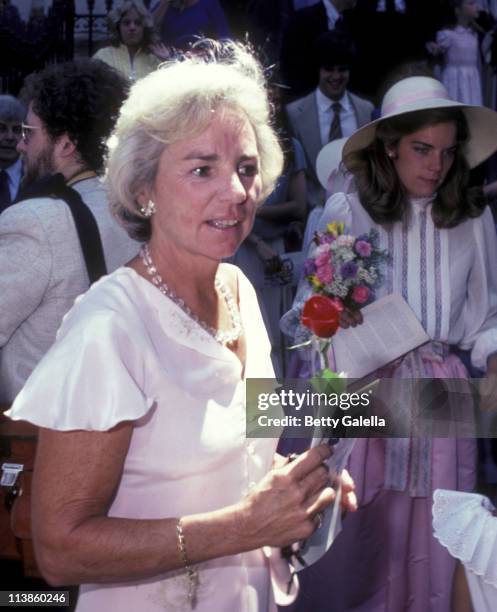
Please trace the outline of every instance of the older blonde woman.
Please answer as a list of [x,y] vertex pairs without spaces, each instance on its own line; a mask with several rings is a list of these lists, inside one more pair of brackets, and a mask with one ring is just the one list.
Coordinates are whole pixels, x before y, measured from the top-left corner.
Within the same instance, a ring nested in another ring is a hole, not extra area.
[[[275,440],[245,438],[245,378],[272,376],[268,342],[253,289],[237,268],[219,262],[232,254],[251,230],[256,208],[271,190],[282,166],[282,154],[269,122],[268,104],[259,67],[248,53],[235,46],[217,62],[194,57],[163,67],[136,84],[120,115],[108,167],[109,196],[114,214],[132,236],[145,240],[140,256],[94,285],[65,318],[56,342],[16,400],[10,415],[42,426],[34,487],[33,528],[38,560],[47,579],[54,584],[83,583],[78,610],[181,610],[196,606],[197,611],[261,611],[276,608],[270,584],[270,564],[261,547],[278,547],[308,536],[319,526],[319,513],[335,497],[322,462],[330,452],[320,445],[294,461],[272,469]],[[283,570],[281,559],[272,566]]]
[[108,14],[108,24],[110,45],[101,49],[95,53],[94,58],[99,59],[110,65],[132,81],[142,78],[157,68],[159,63],[170,56],[171,50],[154,40],[153,18],[151,14],[140,0],[125,0]]

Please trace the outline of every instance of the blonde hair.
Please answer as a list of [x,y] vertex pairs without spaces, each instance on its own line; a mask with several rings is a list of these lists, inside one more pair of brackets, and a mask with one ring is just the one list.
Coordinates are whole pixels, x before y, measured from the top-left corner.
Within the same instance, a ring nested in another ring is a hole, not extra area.
[[108,13],[108,31],[110,44],[117,47],[121,42],[119,27],[121,21],[125,14],[134,8],[141,17],[144,29],[142,42],[140,46],[145,49],[154,41],[155,36],[153,16],[141,0],[125,0]]
[[229,110],[246,118],[254,130],[260,161],[260,172],[262,185],[261,202],[270,194],[282,169],[283,155],[276,135],[270,123],[270,110],[262,70],[259,64],[247,48],[238,43],[218,43],[205,39],[193,47],[194,51],[181,61],[169,62],[136,83],[122,109],[114,134],[109,143],[110,153],[106,180],[108,188],[111,211],[131,237],[144,240],[150,238],[150,222],[140,211],[136,199],[137,194],[145,187],[152,186],[156,177],[160,156],[169,144],[194,137],[206,129],[213,117],[213,111]]

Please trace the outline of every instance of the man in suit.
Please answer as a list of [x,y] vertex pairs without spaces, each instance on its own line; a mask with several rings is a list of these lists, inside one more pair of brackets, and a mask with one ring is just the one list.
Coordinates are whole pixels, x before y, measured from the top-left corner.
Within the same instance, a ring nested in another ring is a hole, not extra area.
[[26,112],[24,105],[14,97],[9,95],[0,95],[0,213],[14,202],[18,192],[22,176],[22,162],[19,154],[17,150],[17,145],[21,137],[21,125],[24,119]]
[[307,197],[310,208],[324,205],[325,192],[318,181],[315,168],[317,155],[323,146],[332,140],[350,135],[357,129],[371,120],[373,106],[370,102],[355,95],[347,90],[350,74],[350,69],[354,56],[353,45],[347,37],[337,32],[326,32],[318,38],[315,48],[316,63],[318,67],[319,81],[317,88],[307,95],[289,104],[286,108],[289,121],[296,138],[300,140],[305,152],[307,164]]
[[[65,200],[49,197],[35,197],[8,208],[0,216],[0,402],[11,402],[37,363],[51,345],[63,316],[71,307],[76,297],[89,288],[89,278],[73,218]],[[98,177],[103,168],[107,140],[113,128],[127,91],[127,82],[107,64],[93,60],[79,60],[49,67],[29,79],[26,88],[28,112],[18,148],[24,159],[26,184],[56,173],[63,175],[65,182],[78,192],[96,220],[108,270],[113,270],[136,255],[138,246],[112,218],[108,209],[105,191]]]
[[316,4],[296,11],[288,23],[283,33],[282,38],[280,56],[280,68],[283,79],[291,89],[291,93],[294,98],[308,93],[315,85],[312,74],[309,69],[312,61],[312,48],[317,38],[323,33],[336,30],[348,35],[356,41],[352,30],[350,18],[357,0],[321,0]]

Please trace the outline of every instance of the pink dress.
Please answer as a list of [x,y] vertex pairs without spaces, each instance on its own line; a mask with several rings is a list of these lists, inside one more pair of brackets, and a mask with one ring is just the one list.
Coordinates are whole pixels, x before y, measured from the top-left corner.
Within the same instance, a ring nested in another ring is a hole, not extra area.
[[[293,610],[303,612],[449,612],[454,560],[432,535],[431,510],[433,489],[440,488],[469,491],[474,487],[476,478],[476,445],[473,439],[372,439],[357,439],[348,467],[356,483],[359,510],[347,516],[343,523],[343,530],[326,555],[314,565],[301,572],[301,595]],[[438,230],[431,221],[431,199],[412,200],[410,219],[404,223],[395,223],[389,231],[375,224],[361,205],[356,194],[336,194],[328,200],[318,230],[335,220],[344,222],[348,232],[358,236],[376,226],[379,233],[380,243],[391,254],[384,285],[377,291],[378,297],[392,293],[401,293],[433,341],[410,353],[393,367],[379,374],[388,378],[462,378],[467,376],[465,368],[457,357],[449,353],[449,344],[472,349],[472,362],[475,367],[485,368],[487,356],[497,349],[497,241],[489,208],[480,217],[468,220],[454,228]]]
[[[158,519],[212,511],[239,501],[270,469],[275,448],[275,439],[246,439],[245,377],[271,377],[273,372],[269,356],[270,348],[253,289],[243,275],[238,272],[241,317],[247,340],[247,356],[245,374],[236,355],[216,341],[155,287],[129,268],[120,268],[92,286],[65,317],[56,342],[36,369],[15,401],[9,416],[58,430],[78,429],[104,431],[123,421],[133,421],[134,428],[119,487],[108,516],[142,519]],[[270,564],[262,549],[198,564],[199,578],[197,612],[265,612],[276,609],[274,592],[271,587],[270,570],[282,571],[280,587],[285,590],[289,567],[280,560]],[[122,612],[190,611],[187,599],[188,582],[184,570],[163,573],[150,579],[114,584],[82,584],[77,612],[100,612],[111,610]]]
[[471,28],[466,28],[458,26],[453,29],[444,29],[437,33],[436,42],[444,51],[444,64],[441,74],[441,80],[446,87],[451,98],[463,103],[475,105],[482,105],[482,85],[480,71],[479,43],[477,33]]

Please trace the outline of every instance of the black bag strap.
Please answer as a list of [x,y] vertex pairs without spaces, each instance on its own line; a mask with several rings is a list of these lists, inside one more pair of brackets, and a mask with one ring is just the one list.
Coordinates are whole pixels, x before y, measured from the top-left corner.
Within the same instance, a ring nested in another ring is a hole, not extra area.
[[91,284],[107,273],[100,233],[94,215],[76,190],[67,185],[62,174],[55,174],[40,181],[21,193],[17,200],[38,197],[54,197],[64,200],[68,206],[73,217],[80,244]]

